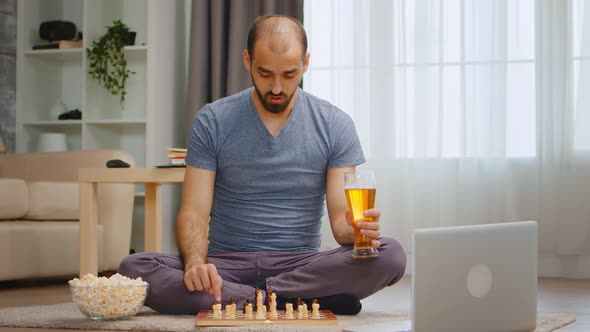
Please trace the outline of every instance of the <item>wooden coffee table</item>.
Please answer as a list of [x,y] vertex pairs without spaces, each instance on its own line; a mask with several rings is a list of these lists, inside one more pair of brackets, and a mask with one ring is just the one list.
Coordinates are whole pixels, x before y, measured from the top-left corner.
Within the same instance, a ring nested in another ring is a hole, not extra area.
[[79,229],[80,239],[80,277],[89,272],[97,276],[98,269],[97,240],[97,222],[98,218],[97,201],[97,183],[120,183],[145,184],[145,225],[144,246],[146,252],[161,252],[162,247],[161,236],[162,220],[161,222],[160,184],[167,183],[179,183],[184,181],[185,168],[80,168],[78,174],[80,197],[79,203],[80,213]]

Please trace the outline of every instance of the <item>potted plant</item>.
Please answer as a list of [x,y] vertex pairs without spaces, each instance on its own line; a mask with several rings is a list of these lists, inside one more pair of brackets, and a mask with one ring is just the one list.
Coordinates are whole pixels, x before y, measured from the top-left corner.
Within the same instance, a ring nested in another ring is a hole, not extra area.
[[92,47],[87,49],[87,53],[89,61],[89,75],[94,79],[110,93],[115,96],[119,96],[121,106],[124,108],[126,93],[126,80],[135,72],[128,69],[124,49],[124,45],[134,45],[135,32],[130,31],[130,28],[119,20],[114,20],[113,25],[107,27],[107,33],[92,42]]

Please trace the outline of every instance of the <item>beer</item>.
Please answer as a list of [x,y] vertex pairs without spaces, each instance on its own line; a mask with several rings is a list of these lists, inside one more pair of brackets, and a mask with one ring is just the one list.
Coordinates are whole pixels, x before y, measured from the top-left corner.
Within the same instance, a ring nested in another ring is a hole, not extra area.
[[378,256],[378,252],[377,248],[373,248],[371,243],[373,239],[360,233],[361,230],[357,227],[357,223],[362,222],[373,222],[375,218],[364,216],[364,211],[374,208],[375,204],[376,190],[375,174],[371,171],[359,171],[357,172],[348,172],[344,174],[344,188],[346,197],[351,215],[355,238],[354,246],[352,252],[353,258],[358,259],[372,258]]
[[353,226],[355,234],[355,249],[363,249],[372,248],[371,243],[371,239],[365,235],[360,234],[360,229],[355,226],[357,222],[373,222],[373,217],[364,216],[364,211],[370,209],[374,208],[375,204],[376,188],[352,188],[350,189],[345,189],[346,196],[353,223]]

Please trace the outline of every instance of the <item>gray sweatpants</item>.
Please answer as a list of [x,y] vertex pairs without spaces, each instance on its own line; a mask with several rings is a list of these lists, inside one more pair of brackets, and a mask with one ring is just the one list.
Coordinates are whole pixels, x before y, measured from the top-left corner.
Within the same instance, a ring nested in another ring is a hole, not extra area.
[[[274,291],[279,296],[287,298],[315,298],[338,294],[349,294],[361,299],[397,282],[404,274],[406,262],[406,256],[399,242],[390,238],[380,238],[379,257],[372,259],[354,260],[351,255],[352,247],[347,246],[320,252],[237,252],[213,254],[208,257],[208,263],[214,264],[223,281],[221,292],[223,304],[233,298],[240,309],[246,300],[254,298],[254,286],[266,280],[266,286]],[[142,277],[150,286],[145,305],[161,313],[174,314],[193,314],[201,310],[210,309],[214,301],[213,296],[206,292],[189,292],[184,284],[183,257],[157,253],[138,253],[126,257],[120,265],[118,272],[131,278]]]

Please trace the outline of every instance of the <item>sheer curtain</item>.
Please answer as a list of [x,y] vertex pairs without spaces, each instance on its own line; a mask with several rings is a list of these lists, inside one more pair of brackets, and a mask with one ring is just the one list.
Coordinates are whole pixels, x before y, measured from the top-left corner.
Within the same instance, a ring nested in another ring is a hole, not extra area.
[[306,1],[304,15],[310,42],[311,64],[303,82],[305,89],[338,105],[354,118],[368,161],[362,168],[375,169],[378,179],[377,205],[384,213],[382,228],[384,234],[399,239],[411,256],[411,231],[417,228],[533,220],[539,223],[539,275],[590,278],[590,164],[587,157],[590,146],[590,90],[590,58],[590,3],[579,0],[333,0],[329,1]]

